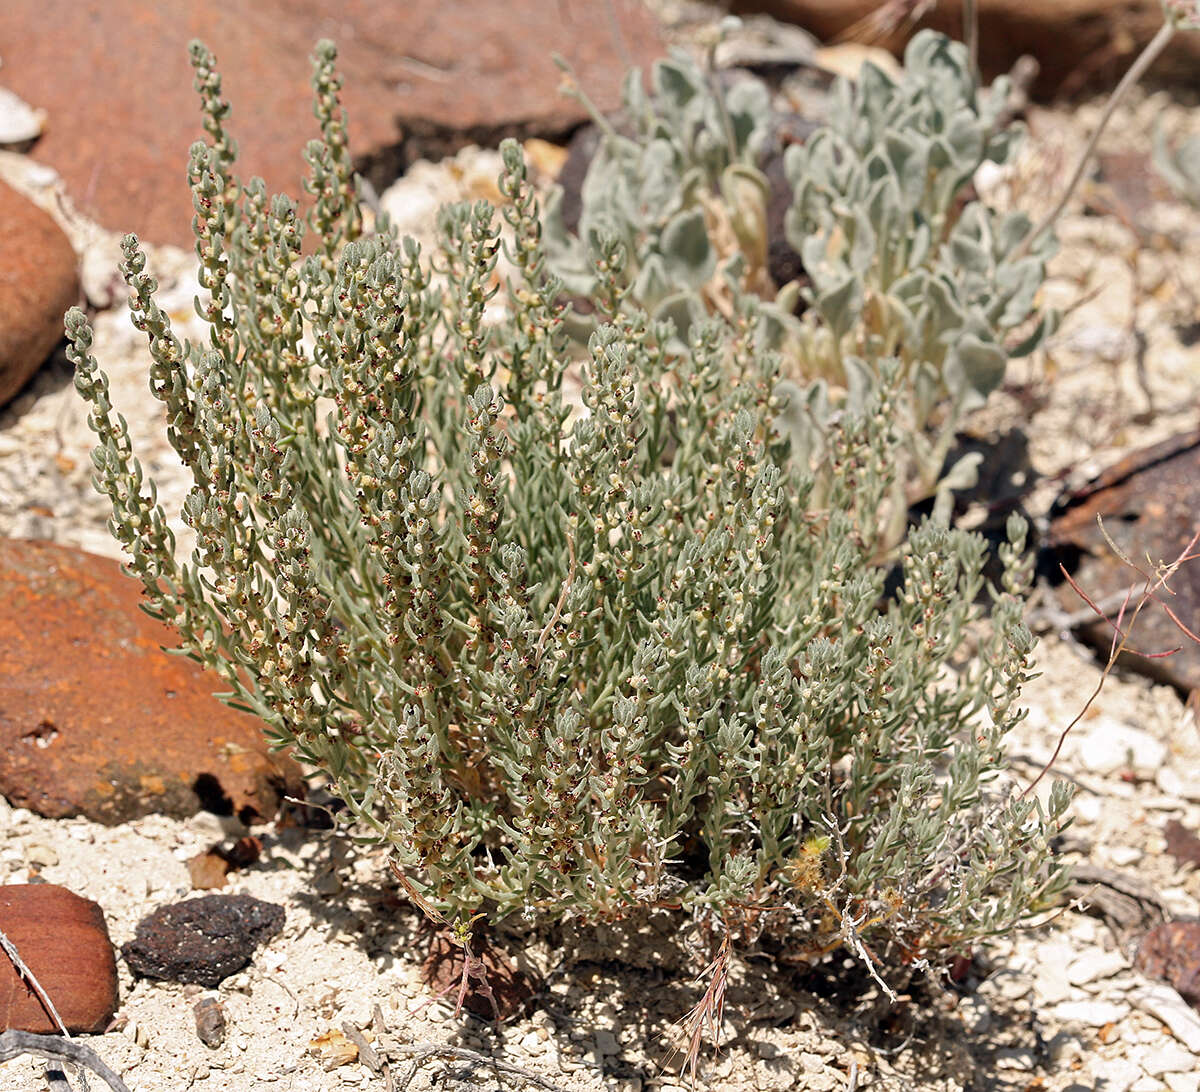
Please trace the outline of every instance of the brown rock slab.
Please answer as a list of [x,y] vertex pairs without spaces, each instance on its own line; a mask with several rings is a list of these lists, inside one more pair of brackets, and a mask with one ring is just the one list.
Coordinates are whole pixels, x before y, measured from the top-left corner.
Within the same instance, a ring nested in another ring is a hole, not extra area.
[[[1065,566],[1083,591],[1115,621],[1125,592],[1133,586],[1127,620],[1146,581],[1114,553],[1097,524],[1097,515],[1103,519],[1104,529],[1124,554],[1149,573],[1146,557],[1170,563],[1178,557],[1200,525],[1200,432],[1175,437],[1127,456],[1080,489],[1065,491],[1054,504],[1046,544],[1054,561]],[[1129,647],[1152,655],[1179,648],[1173,655],[1153,659],[1125,654],[1121,663],[1185,690],[1200,688],[1200,645],[1187,638],[1159,603],[1149,603],[1140,613],[1133,628]],[[1160,592],[1160,597],[1193,633],[1200,633],[1200,562],[1184,563],[1167,584],[1174,594]],[[1106,655],[1114,635],[1111,625],[1088,617],[1076,632]],[[1057,591],[1061,607],[1071,613],[1088,610],[1085,604],[1065,582]]]
[[[978,0],[980,65],[987,79],[1010,70],[1018,58],[1027,54],[1036,58],[1041,69],[1034,91],[1040,96],[1077,93],[1085,87],[1113,85],[1162,24],[1161,0]],[[899,7],[876,0],[734,0],[730,7],[737,13],[761,12],[799,26],[825,41],[847,38],[885,47],[899,56],[907,39],[917,30],[929,26],[962,40],[962,3],[924,5],[926,12],[914,24],[903,17],[887,19],[887,10]],[[1152,69],[1152,76],[1195,86],[1200,80],[1200,35],[1180,33]]]
[[[519,969],[505,953],[497,948],[486,938],[473,939],[473,956],[467,977],[467,988],[462,1006],[482,1019],[504,1021],[522,1010],[539,986],[529,975]],[[422,977],[429,989],[452,1004],[457,1002],[462,981],[465,954],[462,946],[442,932],[433,936],[428,954],[422,968]]]
[[1177,819],[1170,819],[1163,830],[1167,851],[1181,864],[1192,864],[1200,867],[1200,838]]
[[1168,982],[1192,1007],[1200,1007],[1200,920],[1177,920],[1163,923],[1150,930],[1144,937],[1134,958],[1134,965],[1148,976]]
[[50,215],[0,180],[0,407],[10,401],[44,362],[63,335],[63,313],[79,300],[79,286],[76,255],[69,241]]
[[[115,956],[100,905],[52,884],[0,885],[0,928],[47,995],[70,1033],[98,1033],[105,1029],[115,1013],[119,1000]],[[41,1034],[59,1033],[60,1029],[30,985],[19,975],[9,957],[0,951],[0,1031],[18,1030]]]
[[53,818],[80,815],[111,824],[156,811],[184,818],[203,808],[221,814],[236,814],[245,824],[273,818],[284,794],[302,793],[299,769],[291,759],[268,752],[260,720],[230,709],[211,696],[223,684],[186,659],[161,651],[178,644],[176,633],[139,610],[142,588],[113,561],[50,543],[0,538],[0,792],[14,804]]
[[324,36],[338,42],[352,152],[368,161],[406,159],[400,147],[406,139],[449,140],[451,146],[513,136],[560,134],[585,116],[576,102],[559,94],[560,74],[551,60],[556,51],[569,61],[601,108],[615,107],[627,60],[641,65],[662,51],[655,25],[642,4],[601,4],[583,0],[455,0],[409,0],[395,5],[356,0],[227,0],[221,2],[118,0],[9,0],[0,6],[5,85],[49,116],[32,156],[61,172],[76,203],[110,229],[134,231],[152,241],[191,246],[191,206],[185,185],[189,144],[203,137],[187,52],[189,39],[202,38],[217,57],[225,97],[234,107],[229,129],[240,142],[242,177],[264,176],[269,188],[300,196],[304,144],[316,134],[309,85],[311,48]]
[[138,923],[133,940],[122,946],[122,954],[131,971],[137,976],[213,987],[248,964],[257,948],[279,933],[286,919],[283,907],[244,895],[208,895],[159,908]]

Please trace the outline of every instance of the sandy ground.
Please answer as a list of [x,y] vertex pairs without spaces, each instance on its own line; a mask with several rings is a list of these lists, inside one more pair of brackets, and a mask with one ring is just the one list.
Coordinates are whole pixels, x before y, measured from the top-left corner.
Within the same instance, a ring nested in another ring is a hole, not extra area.
[[[691,977],[704,961],[668,921],[637,935],[508,936],[508,951],[549,976],[535,1013],[496,1027],[435,1002],[418,977],[424,938],[418,917],[396,899],[379,856],[356,848],[343,833],[266,829],[263,858],[226,887],[284,905],[287,925],[246,970],[213,991],[132,979],[122,962],[118,1026],[87,1041],[135,1092],[467,1088],[534,1088],[522,1075],[500,1076],[472,1059],[420,1054],[431,1043],[475,1051],[540,1075],[546,1087],[580,1090],[672,1089],[684,1083],[669,1063],[669,1029],[700,995]],[[980,955],[964,988],[924,987],[884,1015],[877,996],[834,960],[824,982],[798,980],[751,956],[735,961],[720,1054],[708,1053],[701,1076],[708,1087],[727,1090],[854,1089],[1196,1092],[1200,1087],[1200,1018],[1129,967],[1129,937],[1115,934],[1085,901]],[[1184,345],[1178,330],[1198,318],[1194,293],[1200,282],[1200,222],[1195,212],[1169,202],[1151,208],[1140,240],[1116,215],[1084,215],[1078,200],[1059,232],[1064,242],[1045,293],[1046,305],[1072,309],[1049,348],[1014,369],[1007,388],[970,424],[981,433],[1021,424],[1030,436],[1033,464],[1047,481],[1028,503],[1042,513],[1064,477],[1082,477],[1130,449],[1196,425],[1200,347]],[[1077,783],[1075,819],[1065,850],[1076,860],[1147,884],[1174,917],[1200,915],[1200,877],[1166,854],[1162,828],[1170,818],[1200,830],[1200,733],[1177,693],[1139,678],[1113,678],[1068,741],[1054,774]],[[25,883],[33,873],[100,902],[118,946],[148,911],[192,893],[185,862],[223,836],[210,815],[179,822],[154,816],[111,829],[82,820],[46,820],[0,803],[0,883]],[[106,507],[89,486],[91,436],[62,358],[54,360],[0,417],[0,534],[50,539],[119,557],[104,527]],[[96,347],[143,462],[158,481],[167,510],[177,509],[187,487],[162,434],[160,408],[146,390],[146,353],[122,306],[98,313]],[[1090,655],[1051,628],[1038,651],[1042,675],[1026,691],[1030,716],[1012,739],[1013,776],[1028,779],[1047,761],[1062,730],[1086,702],[1100,674]],[[1085,108],[1034,111],[1029,151],[1014,173],[993,182],[993,200],[1043,205],[1098,113]],[[1154,118],[1164,118],[1172,132],[1197,131],[1197,114],[1161,96],[1141,97],[1121,114],[1102,150],[1145,153]],[[172,317],[193,337],[194,260],[164,248],[153,255]],[[89,295],[111,295],[115,237],[74,219],[67,224],[84,257]],[[424,167],[407,180],[450,198],[472,187],[470,153],[453,168]],[[0,155],[0,174],[55,209],[54,183],[21,156]],[[193,1006],[207,995],[220,1000],[231,1028],[223,1046],[207,1048],[196,1035]],[[0,1088],[17,1092],[45,1089],[40,1065],[25,1059],[0,1065]],[[373,1073],[345,1038],[347,1024],[390,1058],[390,1077]],[[418,211],[424,198],[401,182],[391,201]],[[1143,366],[1136,365],[1134,331],[1147,339]]]

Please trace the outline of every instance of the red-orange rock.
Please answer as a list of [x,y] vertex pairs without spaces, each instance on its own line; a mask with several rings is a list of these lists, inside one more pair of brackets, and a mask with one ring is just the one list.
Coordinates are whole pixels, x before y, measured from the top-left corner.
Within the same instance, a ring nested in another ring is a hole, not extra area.
[[76,256],[72,246],[51,216],[0,180],[0,407],[10,401],[42,364],[63,335],[63,312],[78,301],[79,287]]
[[161,650],[178,646],[177,634],[138,609],[142,588],[113,561],[46,542],[0,539],[0,736],[0,793],[13,803],[50,817],[81,815],[111,824],[154,811],[184,817],[204,807],[219,814],[237,814],[245,823],[273,818],[285,790],[292,796],[301,791],[298,766],[290,759],[267,751],[261,720],[232,710],[211,696],[224,685],[189,661]]
[[315,135],[307,58],[317,40],[327,36],[338,43],[353,154],[371,161],[404,161],[403,142],[410,136],[457,135],[450,143],[494,141],[498,135],[559,134],[585,116],[578,103],[559,94],[560,75],[551,58],[556,51],[570,61],[602,109],[616,106],[627,56],[642,65],[662,51],[655,24],[642,5],[571,0],[413,0],[385,5],[369,0],[161,0],[150,5],[142,0],[8,0],[0,6],[0,41],[4,42],[4,84],[34,106],[47,109],[49,124],[31,154],[61,172],[76,203],[111,229],[135,231],[151,240],[191,246],[192,209],[185,182],[188,147],[203,136],[187,53],[189,39],[200,37],[217,57],[225,98],[234,105],[229,129],[240,144],[242,177],[264,176],[270,188],[300,196],[304,144]]
[[[99,1033],[111,1022],[118,1004],[118,983],[114,952],[100,905],[53,884],[0,885],[0,927],[53,1004],[70,1033]],[[20,1030],[35,1033],[56,1033],[60,1030],[31,986],[18,974],[10,959],[0,952],[0,1030]]]

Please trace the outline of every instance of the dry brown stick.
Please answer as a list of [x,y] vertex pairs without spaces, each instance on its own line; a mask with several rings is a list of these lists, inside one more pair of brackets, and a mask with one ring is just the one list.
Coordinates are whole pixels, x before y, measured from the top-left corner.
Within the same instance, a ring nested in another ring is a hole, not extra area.
[[0,1062],[8,1061],[27,1053],[55,1061],[67,1062],[90,1070],[103,1080],[113,1092],[129,1092],[128,1088],[117,1074],[113,1071],[87,1046],[62,1036],[52,1035],[41,1035],[15,1030],[0,1032]]
[[380,1075],[382,1071],[381,1059],[372,1046],[362,1033],[349,1022],[343,1022],[342,1027],[343,1032],[354,1044],[357,1048],[359,1058],[371,1071],[375,1075]]
[[500,1073],[522,1079],[548,1092],[569,1092],[564,1087],[546,1079],[528,1069],[495,1059],[475,1051],[443,1044],[429,1043],[414,1043],[410,1044],[396,1044],[392,1049],[413,1054],[412,1062],[408,1072],[396,1086],[398,1092],[407,1089],[422,1062],[432,1057],[445,1056],[464,1061],[473,1066],[487,1066]]
[[[385,1050],[380,1054],[376,1054],[385,1083],[384,1092],[396,1092],[394,1080],[389,1060]],[[376,1036],[377,1041],[381,1040],[388,1033],[380,1005],[374,1004],[372,1014],[372,1029]]]

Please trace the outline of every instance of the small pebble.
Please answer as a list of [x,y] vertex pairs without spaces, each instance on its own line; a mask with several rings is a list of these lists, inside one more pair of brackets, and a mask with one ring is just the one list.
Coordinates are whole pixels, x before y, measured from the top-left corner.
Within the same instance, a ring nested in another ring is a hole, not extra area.
[[1018,1000],[1026,996],[1032,988],[1032,980],[1028,975],[1008,972],[1001,972],[988,981],[987,985],[1002,997],[1008,1000]]
[[1144,855],[1143,851],[1135,847],[1125,846],[1116,846],[1109,849],[1107,854],[1114,867],[1128,867],[1140,861]]
[[324,896],[339,894],[343,889],[344,884],[341,876],[337,871],[329,870],[320,873],[313,882],[312,887],[317,894]]
[[308,1052],[316,1058],[327,1072],[349,1064],[358,1058],[358,1047],[339,1029],[331,1029],[309,1041]]
[[24,856],[27,864],[40,867],[50,867],[59,864],[59,855],[51,846],[36,842],[26,845]]
[[984,999],[972,995],[968,995],[961,998],[958,1003],[957,1010],[967,1032],[973,1036],[983,1035],[990,1026],[992,1021],[991,1008]]
[[143,1026],[134,1021],[130,1021],[123,1029],[123,1033],[125,1037],[142,1049],[147,1049],[150,1043],[150,1036],[148,1030]]
[[1067,1000],[1071,995],[1072,991],[1065,964],[1061,961],[1048,961],[1039,970],[1034,981],[1034,990],[1044,1004],[1055,1004]]
[[1200,1018],[1175,990],[1162,984],[1155,984],[1136,991],[1130,997],[1135,1005],[1162,1021],[1182,1044],[1194,1054],[1200,1054]]
[[1087,733],[1075,742],[1075,752],[1081,765],[1092,773],[1109,776],[1129,768],[1144,776],[1153,776],[1166,760],[1168,753],[1166,745],[1149,733],[1109,716],[1098,716]]
[[1129,1012],[1128,1005],[1102,1001],[1073,1001],[1060,1003],[1051,1010],[1052,1016],[1065,1023],[1077,1023],[1096,1028],[1122,1020]]
[[1195,802],[1200,801],[1200,778],[1193,776],[1185,778],[1170,766],[1164,766],[1156,772],[1155,783],[1159,790],[1169,797]]
[[1092,1074],[1106,1092],[1130,1092],[1133,1085],[1142,1075],[1140,1067],[1131,1061],[1121,1058],[1114,1059],[1094,1059],[1090,1062]]
[[215,1049],[224,1042],[227,1026],[223,1008],[216,999],[210,997],[199,1000],[192,1009],[198,1038],[207,1046]]
[[997,1050],[995,1054],[995,1067],[999,1070],[1004,1070],[1024,1072],[1032,1072],[1037,1067],[1032,1050],[1025,1047],[1010,1047]]
[[1135,1058],[1145,1073],[1153,1077],[1161,1077],[1169,1073],[1192,1073],[1200,1070],[1200,1061],[1189,1051],[1168,1039],[1159,1046],[1140,1049]]
[[799,1061],[802,1072],[811,1075],[821,1073],[825,1068],[825,1060],[823,1056],[819,1054],[806,1051],[799,1054]]
[[1128,967],[1128,962],[1119,952],[1111,951],[1093,950],[1083,954],[1068,966],[1066,974],[1070,983],[1079,986],[1102,979],[1109,978]]

